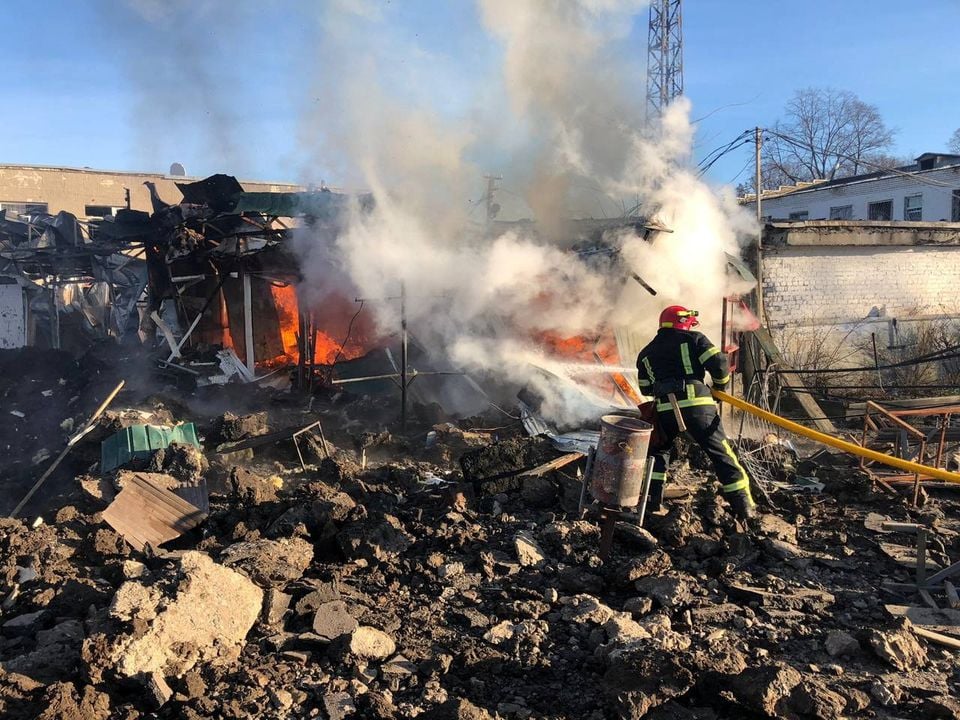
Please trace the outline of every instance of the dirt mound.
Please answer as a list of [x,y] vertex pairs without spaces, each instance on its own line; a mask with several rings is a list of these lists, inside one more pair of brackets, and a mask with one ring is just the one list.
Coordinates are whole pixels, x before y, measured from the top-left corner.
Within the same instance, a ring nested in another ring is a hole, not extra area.
[[[301,463],[258,452],[242,467],[230,464],[208,447],[205,458],[175,448],[156,457],[158,467],[211,480],[210,514],[201,526],[164,546],[137,551],[101,522],[103,480],[86,476],[84,502],[62,508],[35,528],[20,520],[0,520],[0,712],[5,717],[328,718],[726,718],[947,717],[956,680],[953,658],[884,608],[907,605],[911,596],[876,590],[884,577],[905,583],[912,572],[883,551],[876,533],[863,525],[868,512],[882,512],[904,522],[921,516],[886,496],[870,494],[857,475],[834,471],[822,496],[776,495],[784,510],[750,528],[739,527],[718,499],[713,481],[686,465],[691,497],[670,501],[640,529],[628,514],[616,528],[613,554],[601,561],[597,523],[563,508],[564,493],[583,464],[574,463],[525,484],[519,474],[559,455],[546,441],[519,437],[477,448],[447,426],[433,436],[428,462],[421,442],[392,438],[377,445],[390,459],[371,462],[369,436],[336,436],[334,458]],[[955,501],[930,499],[924,517],[936,517],[937,541],[928,545],[941,563],[960,553]],[[229,435],[256,435],[259,428],[292,426],[291,417],[271,407],[267,416],[228,419]],[[334,437],[337,407],[320,406],[325,429]]]

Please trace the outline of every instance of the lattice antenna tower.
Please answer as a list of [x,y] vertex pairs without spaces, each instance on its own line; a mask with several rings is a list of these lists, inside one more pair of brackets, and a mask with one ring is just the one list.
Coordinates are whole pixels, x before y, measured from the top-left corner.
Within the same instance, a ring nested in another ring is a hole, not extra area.
[[649,12],[647,90],[647,114],[649,120],[659,117],[663,110],[674,99],[683,94],[683,50],[681,0],[651,0]]

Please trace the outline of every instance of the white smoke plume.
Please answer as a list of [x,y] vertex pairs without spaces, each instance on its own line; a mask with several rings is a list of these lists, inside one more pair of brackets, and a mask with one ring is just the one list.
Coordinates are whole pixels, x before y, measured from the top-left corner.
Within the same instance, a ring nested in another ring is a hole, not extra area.
[[[559,421],[573,422],[592,412],[533,366],[549,367],[534,339],[541,333],[596,337],[617,329],[652,337],[659,310],[675,302],[702,309],[707,332],[718,334],[720,300],[728,288],[724,252],[738,253],[738,237],[751,229],[751,219],[738,209],[731,193],[719,195],[685,166],[694,135],[686,100],[677,101],[654,127],[644,127],[637,89],[622,85],[628,55],[617,51],[642,3],[623,0],[535,1],[481,0],[479,6],[486,29],[504,46],[501,82],[509,101],[509,120],[522,136],[503,182],[521,182],[524,199],[538,221],[537,233],[521,225],[493,237],[472,217],[467,199],[489,167],[474,161],[491,135],[482,115],[451,120],[429,103],[408,104],[391,94],[377,76],[381,70],[374,61],[354,72],[351,84],[338,87],[335,103],[344,113],[336,138],[377,200],[373,213],[355,212],[338,242],[340,262],[364,297],[396,296],[402,283],[406,288],[409,326],[425,345],[466,369],[530,385],[548,398],[544,410]],[[651,243],[626,229],[610,240],[620,245],[622,263],[659,291],[655,299],[620,271],[585,263],[563,247],[568,218],[590,214],[600,194],[609,208],[619,201],[640,202],[643,214],[653,215],[674,232],[659,234]],[[354,23],[367,24],[377,19],[334,10],[323,19],[330,47],[364,40]],[[390,333],[400,321],[397,302],[384,302],[372,307],[383,330]],[[321,276],[309,281],[321,285],[329,279]]]
[[[495,136],[484,113],[450,119],[428,102],[405,103],[380,81],[376,61],[352,70],[352,80],[331,99],[344,116],[331,132],[377,200],[373,213],[355,212],[337,244],[343,268],[365,297],[396,296],[402,283],[406,288],[409,327],[425,345],[467,370],[534,387],[548,399],[543,410],[560,422],[574,422],[595,413],[533,366],[550,367],[535,339],[539,333],[595,337],[617,330],[651,338],[661,308],[675,302],[700,309],[706,332],[718,335],[721,298],[729,289],[724,252],[738,253],[738,237],[752,229],[751,219],[736,206],[732,193],[718,194],[686,166],[694,134],[686,99],[675,102],[655,126],[644,127],[640,88],[623,84],[636,51],[624,46],[634,16],[644,3],[629,0],[479,0],[479,12],[486,29],[503,48],[501,75],[495,79],[509,100],[497,119],[515,129],[509,145],[514,159],[504,170],[504,185],[519,187],[538,226],[517,226],[492,237],[472,215],[467,199],[492,168],[481,159],[503,155],[489,143]],[[672,230],[649,242],[628,229],[608,239],[620,246],[622,267],[616,271],[585,262],[564,248],[569,218],[589,216],[601,197],[607,209],[639,201],[641,214],[655,217]],[[323,17],[327,47],[359,49],[366,38],[373,56],[378,33],[369,31],[370,16],[334,10]],[[399,324],[399,304],[390,301],[373,307],[383,331],[392,332]],[[626,276],[635,271],[659,292],[655,298]]]

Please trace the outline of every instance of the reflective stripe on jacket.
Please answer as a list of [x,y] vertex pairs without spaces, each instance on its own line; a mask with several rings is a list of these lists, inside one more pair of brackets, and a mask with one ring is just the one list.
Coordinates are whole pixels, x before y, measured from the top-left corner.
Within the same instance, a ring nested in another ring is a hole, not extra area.
[[[712,404],[713,400],[709,390],[704,383],[706,372],[710,373],[715,388],[723,389],[730,380],[729,367],[726,355],[703,334],[695,331],[686,331],[669,328],[661,328],[653,340],[639,352],[637,363],[639,388],[647,394],[655,393],[657,384],[674,384],[684,386],[684,391],[677,394],[678,406],[683,407]],[[657,411],[665,411],[672,408],[662,395],[657,405]]]

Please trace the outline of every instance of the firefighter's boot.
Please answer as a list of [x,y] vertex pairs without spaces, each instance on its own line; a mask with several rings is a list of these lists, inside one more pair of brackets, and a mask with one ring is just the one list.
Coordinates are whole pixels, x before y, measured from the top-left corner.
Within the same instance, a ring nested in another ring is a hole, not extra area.
[[749,492],[745,490],[741,490],[726,494],[726,498],[730,505],[731,511],[735,518],[742,521],[750,520],[756,518],[756,506]]

